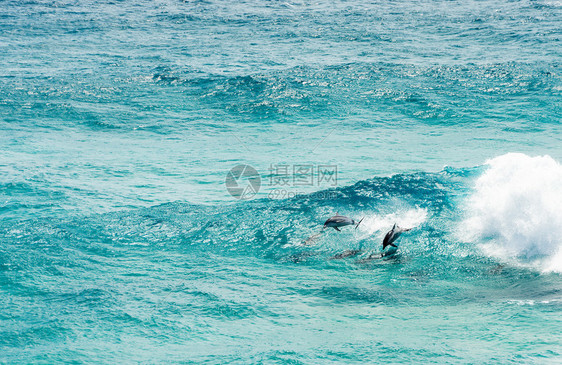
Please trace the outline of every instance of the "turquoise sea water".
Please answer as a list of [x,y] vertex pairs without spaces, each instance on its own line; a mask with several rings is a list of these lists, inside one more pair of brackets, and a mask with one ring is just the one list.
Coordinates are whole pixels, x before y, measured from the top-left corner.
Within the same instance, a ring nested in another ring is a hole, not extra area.
[[[0,4],[0,363],[274,363],[285,364],[374,363],[517,363],[558,364],[562,362],[562,180],[561,69],[562,5],[560,1],[159,1],[5,1]],[[240,164],[250,164],[262,176],[258,194],[247,201],[231,196],[225,186],[228,170]],[[400,237],[396,254],[380,259],[381,239],[394,223],[413,229]],[[318,233],[325,220],[337,213],[364,220],[359,227]],[[312,170],[310,184],[294,174]],[[322,168],[338,174],[320,182]],[[360,251],[343,259],[348,250]]]

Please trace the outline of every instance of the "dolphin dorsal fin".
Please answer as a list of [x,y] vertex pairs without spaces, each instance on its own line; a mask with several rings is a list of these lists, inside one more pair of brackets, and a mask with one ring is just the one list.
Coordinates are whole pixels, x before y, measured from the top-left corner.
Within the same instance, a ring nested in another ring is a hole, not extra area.
[[392,228],[393,231],[396,227],[396,224],[395,222]]

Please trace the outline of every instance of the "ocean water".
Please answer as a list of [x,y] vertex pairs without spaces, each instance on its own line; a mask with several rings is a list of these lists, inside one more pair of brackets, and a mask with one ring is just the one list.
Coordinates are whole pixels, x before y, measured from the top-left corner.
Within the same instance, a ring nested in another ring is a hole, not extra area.
[[[562,3],[558,1],[440,0],[354,1],[2,0],[0,8],[0,363],[201,363],[278,364],[389,363],[560,364],[562,360],[562,80],[561,73]],[[394,223],[412,230],[400,236],[396,253],[381,257],[381,240]],[[336,213],[363,220],[357,228],[320,231],[325,220]],[[249,165],[257,173],[239,178],[239,165]]]

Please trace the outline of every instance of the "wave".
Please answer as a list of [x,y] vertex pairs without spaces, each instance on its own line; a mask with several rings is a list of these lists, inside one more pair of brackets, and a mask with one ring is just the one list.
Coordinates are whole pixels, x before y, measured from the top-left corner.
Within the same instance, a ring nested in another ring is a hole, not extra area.
[[[464,169],[446,168],[442,172],[405,174],[362,180],[353,185],[328,190],[329,194],[314,193],[287,199],[260,199],[235,204],[214,206],[174,202],[155,206],[73,218],[63,212],[54,219],[32,218],[32,213],[19,222],[14,216],[0,225],[5,228],[0,235],[6,245],[20,246],[25,240],[35,250],[46,242],[63,250],[71,244],[91,255],[104,255],[108,252],[135,250],[165,250],[178,251],[182,254],[209,254],[253,256],[276,261],[323,262],[345,250],[361,250],[366,253],[380,250],[383,236],[395,223],[406,228],[417,228],[399,238],[400,252],[418,267],[417,271],[445,275],[450,270],[488,270],[499,261],[549,272],[562,272],[562,243],[560,237],[562,228],[562,189],[559,183],[562,177],[562,166],[550,157],[531,157],[521,154],[508,154],[490,160],[482,167]],[[318,234],[324,221],[336,213],[364,220],[357,230],[347,227],[340,232],[329,230],[309,246],[303,245],[307,238]]]
[[[177,87],[196,97],[204,108],[219,108],[232,116],[244,115],[262,119],[296,115],[311,116],[315,119],[332,118],[336,115],[346,115],[350,104],[372,112],[383,106],[398,113],[401,123],[405,115],[422,123],[448,125],[456,115],[474,115],[475,111],[481,109],[483,98],[503,96],[517,96],[538,91],[556,95],[559,78],[554,64],[529,64],[508,62],[483,65],[449,66],[445,65],[435,66],[408,65],[380,62],[350,62],[334,65],[312,65],[287,68],[269,67],[265,70],[242,70],[232,74],[222,74],[215,71],[164,65],[156,67],[148,78],[157,88],[168,87]],[[513,128],[529,129],[529,123],[516,123],[512,120],[494,115],[494,119]],[[532,123],[535,128],[546,120],[557,120],[554,115],[542,118],[541,123]],[[429,90],[426,84],[437,85]],[[482,111],[485,115],[490,114],[488,109]],[[462,104],[455,102],[458,98],[463,100]],[[476,123],[473,118],[465,122]],[[385,115],[383,121],[389,118]]]
[[467,210],[468,216],[462,224],[464,227],[461,231],[464,238],[477,244],[485,254],[499,259],[537,268],[542,271],[562,272],[562,183],[562,165],[549,156],[532,157],[519,153],[510,153],[486,161],[487,169],[476,181],[474,194],[468,199]]

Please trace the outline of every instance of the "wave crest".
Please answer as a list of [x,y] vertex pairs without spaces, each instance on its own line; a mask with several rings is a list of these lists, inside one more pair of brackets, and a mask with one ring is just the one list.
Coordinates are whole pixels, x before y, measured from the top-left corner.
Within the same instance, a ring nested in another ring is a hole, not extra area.
[[487,161],[488,169],[477,179],[474,193],[468,201],[468,218],[463,223],[465,237],[468,241],[481,242],[481,247],[486,254],[506,260],[515,261],[521,265],[538,267],[542,271],[551,271],[562,272],[562,165],[548,155],[532,157],[519,153],[510,153]]

